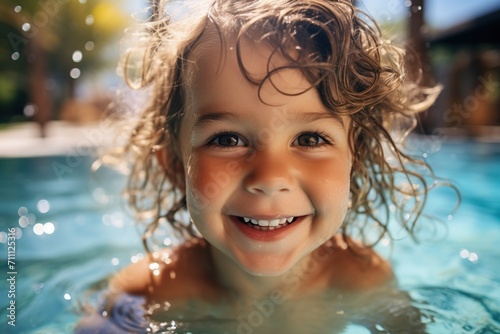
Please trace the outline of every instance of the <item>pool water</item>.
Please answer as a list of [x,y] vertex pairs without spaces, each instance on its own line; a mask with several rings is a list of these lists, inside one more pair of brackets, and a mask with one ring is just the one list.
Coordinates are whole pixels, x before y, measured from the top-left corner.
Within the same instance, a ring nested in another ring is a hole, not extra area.
[[[138,232],[119,199],[119,191],[123,188],[124,178],[109,170],[101,170],[95,174],[89,173],[93,157],[50,156],[33,158],[0,158],[0,249],[2,278],[0,282],[0,333],[71,333],[81,318],[81,310],[88,304],[95,305],[110,276],[121,268],[142,258],[143,251]],[[450,190],[438,190],[430,199],[429,212],[445,217],[446,225],[437,225],[418,246],[406,239],[379,247],[381,252],[391,258],[401,288],[411,296],[429,333],[500,333],[500,247],[500,144],[480,142],[449,140],[445,143],[436,143],[428,139],[418,143],[437,174],[451,179],[459,187],[462,197],[461,207],[451,216],[446,219],[457,198]],[[350,324],[341,333],[370,333],[360,326]],[[14,240],[9,232],[16,234],[15,253],[9,252],[8,244]],[[163,328],[163,332],[185,332],[172,326]],[[14,311],[8,309],[13,301],[15,306]],[[12,268],[7,267],[9,255],[11,262]],[[14,276],[15,286],[8,279]]]

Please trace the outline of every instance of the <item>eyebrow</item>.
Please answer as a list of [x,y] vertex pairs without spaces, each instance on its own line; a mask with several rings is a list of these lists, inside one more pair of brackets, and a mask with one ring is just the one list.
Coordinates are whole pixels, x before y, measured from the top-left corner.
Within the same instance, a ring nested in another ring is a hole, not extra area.
[[298,114],[296,117],[297,121],[304,122],[309,122],[326,119],[327,120],[333,120],[337,123],[345,130],[345,126],[344,121],[340,116],[339,114],[331,113],[333,112],[324,111],[322,112],[310,112]]
[[203,125],[212,121],[216,121],[228,119],[238,119],[239,117],[233,113],[229,112],[219,111],[215,112],[211,112],[201,115],[195,119],[193,126],[195,128],[203,126]]
[[[302,123],[306,123],[325,119],[334,121],[344,129],[345,129],[344,121],[340,116],[340,115],[329,112],[324,111],[322,112],[308,112],[298,113],[292,116],[293,118],[292,122]],[[213,121],[228,120],[236,120],[241,119],[241,117],[231,112],[223,111],[218,111],[214,112],[210,112],[201,115],[194,120],[193,128],[201,127],[205,124]]]

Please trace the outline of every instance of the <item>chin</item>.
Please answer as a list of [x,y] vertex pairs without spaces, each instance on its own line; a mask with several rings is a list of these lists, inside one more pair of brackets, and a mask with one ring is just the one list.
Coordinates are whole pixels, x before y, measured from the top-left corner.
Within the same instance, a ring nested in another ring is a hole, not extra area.
[[275,261],[261,261],[265,263],[239,263],[240,268],[241,268],[248,274],[253,276],[262,277],[278,277],[283,275],[290,271],[294,267],[295,263],[288,264],[281,261]]

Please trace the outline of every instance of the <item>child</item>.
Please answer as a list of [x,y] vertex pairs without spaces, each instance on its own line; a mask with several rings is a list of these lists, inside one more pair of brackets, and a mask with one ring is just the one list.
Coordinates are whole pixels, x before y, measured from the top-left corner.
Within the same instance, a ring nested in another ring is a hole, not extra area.
[[[371,248],[391,233],[391,225],[398,222],[412,237],[429,188],[419,171],[428,167],[402,152],[399,143],[414,126],[416,114],[430,107],[440,89],[421,87],[404,65],[405,51],[382,39],[373,21],[364,21],[349,1],[305,0],[212,0],[206,7],[200,3],[171,19],[167,4],[160,3],[143,33],[136,36],[139,43],[125,58],[122,75],[131,82],[137,51],[142,51],[139,88],[147,89],[151,95],[121,155],[132,162],[127,194],[140,222],[145,224],[144,242],[149,251],[157,229],[168,224],[186,241],[178,246],[149,252],[150,256],[125,269],[112,280],[104,318],[84,320],[78,331],[112,332],[158,330],[225,333],[282,332],[341,332],[350,321],[371,328],[417,333],[422,329],[417,311],[412,311],[404,294],[398,295],[390,265]],[[123,330],[111,314],[124,313],[141,319]]]

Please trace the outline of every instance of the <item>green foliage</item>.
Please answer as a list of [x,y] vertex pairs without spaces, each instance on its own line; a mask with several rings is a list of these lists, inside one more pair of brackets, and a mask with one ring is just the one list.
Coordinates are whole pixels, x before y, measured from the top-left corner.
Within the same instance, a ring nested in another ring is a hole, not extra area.
[[[8,112],[19,114],[19,110],[12,111],[14,101],[24,92],[28,90],[29,62],[35,57],[43,57],[46,64],[46,80],[50,79],[57,90],[63,92],[62,100],[73,94],[75,80],[69,76],[72,68],[79,68],[82,77],[109,66],[116,66],[117,58],[111,58],[118,53],[109,50],[117,47],[117,42],[128,22],[128,17],[122,9],[123,2],[116,0],[3,0],[0,4],[0,50],[0,102],[3,116]],[[34,43],[39,44],[41,54],[37,54],[30,46]]]

